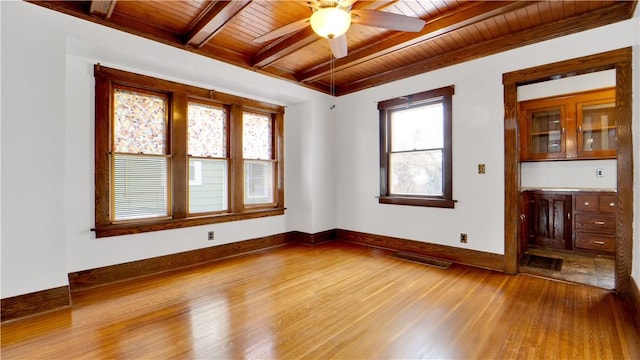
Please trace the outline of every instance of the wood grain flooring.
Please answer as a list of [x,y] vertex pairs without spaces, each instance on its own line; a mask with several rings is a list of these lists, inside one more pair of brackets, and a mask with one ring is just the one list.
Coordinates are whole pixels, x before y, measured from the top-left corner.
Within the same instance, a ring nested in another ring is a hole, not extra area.
[[329,242],[314,246],[290,244],[183,270],[74,293],[73,308],[2,323],[1,359],[221,359],[225,358],[298,359],[448,358],[461,359],[640,359],[640,337],[626,302],[610,291],[523,275],[510,275],[455,264],[446,270],[391,258],[388,251],[340,242]]

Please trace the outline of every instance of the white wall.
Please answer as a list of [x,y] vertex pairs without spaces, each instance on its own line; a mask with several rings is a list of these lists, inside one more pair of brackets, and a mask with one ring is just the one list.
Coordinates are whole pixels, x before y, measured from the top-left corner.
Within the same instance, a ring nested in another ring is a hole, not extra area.
[[[638,21],[634,19],[608,26],[516,49],[477,60],[449,67],[338,98],[339,118],[336,131],[338,139],[337,224],[339,228],[410,239],[501,254],[504,252],[504,119],[502,73],[638,44]],[[455,84],[453,100],[453,198],[458,201],[454,210],[379,204],[375,196],[379,194],[379,158],[377,101],[441,87]],[[478,176],[476,169],[479,163],[486,164],[487,174]],[[468,233],[468,244],[459,243],[460,232]],[[634,103],[638,103],[638,81],[634,85]],[[637,132],[637,108],[634,108],[636,123]]]
[[[328,108],[329,96],[279,80],[117,31],[23,2],[0,2],[2,49],[2,136],[1,140],[2,168],[2,225],[2,298],[68,285],[67,273],[296,230],[308,232],[317,232],[334,228],[335,181],[332,158],[334,116]],[[93,226],[94,81],[92,67],[97,62],[112,67],[190,84],[287,106],[285,114],[285,215],[258,219],[173,230],[97,239],[90,230]],[[216,241],[206,241],[207,230],[215,230]]]
[[[521,168],[521,182],[520,186],[522,189],[533,188],[563,188],[588,189],[595,189],[603,191],[614,191],[617,187],[617,160],[581,160],[579,161],[550,161],[522,163]],[[596,175],[597,171],[604,175],[600,177]]]
[[517,97],[518,101],[523,101],[578,92],[617,86],[616,85],[616,71],[613,69],[563,78],[519,86],[517,90]]

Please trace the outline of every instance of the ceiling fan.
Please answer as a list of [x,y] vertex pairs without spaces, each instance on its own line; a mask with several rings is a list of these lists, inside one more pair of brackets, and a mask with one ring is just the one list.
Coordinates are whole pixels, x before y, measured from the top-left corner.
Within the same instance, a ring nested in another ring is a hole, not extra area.
[[358,9],[350,9],[357,0],[313,0],[308,2],[313,12],[309,18],[302,19],[284,26],[254,39],[257,43],[267,42],[302,29],[310,25],[317,35],[328,38],[331,50],[335,58],[342,58],[348,54],[346,33],[352,22],[364,25],[398,31],[417,32],[424,28],[425,20],[398,14],[374,10]]

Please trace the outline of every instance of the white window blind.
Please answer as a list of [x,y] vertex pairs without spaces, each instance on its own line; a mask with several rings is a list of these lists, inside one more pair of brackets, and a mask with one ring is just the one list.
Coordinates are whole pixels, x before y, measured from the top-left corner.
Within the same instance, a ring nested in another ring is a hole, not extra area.
[[168,216],[169,207],[168,194],[170,179],[168,175],[170,162],[167,156],[121,154],[116,152],[113,156],[112,189],[114,193],[114,199],[115,221]]
[[255,204],[270,203],[274,202],[273,182],[274,176],[274,163],[270,161],[245,160],[244,163],[245,168],[244,171],[245,176],[244,187],[244,204]]

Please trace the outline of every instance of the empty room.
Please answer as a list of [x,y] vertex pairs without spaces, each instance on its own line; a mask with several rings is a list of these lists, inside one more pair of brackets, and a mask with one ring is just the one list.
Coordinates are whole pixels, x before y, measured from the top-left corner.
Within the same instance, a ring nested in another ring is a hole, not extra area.
[[1,358],[6,359],[243,359],[415,359],[640,359],[640,180],[640,13],[636,1],[236,0],[232,1],[80,0],[76,1],[0,1],[0,124]]

